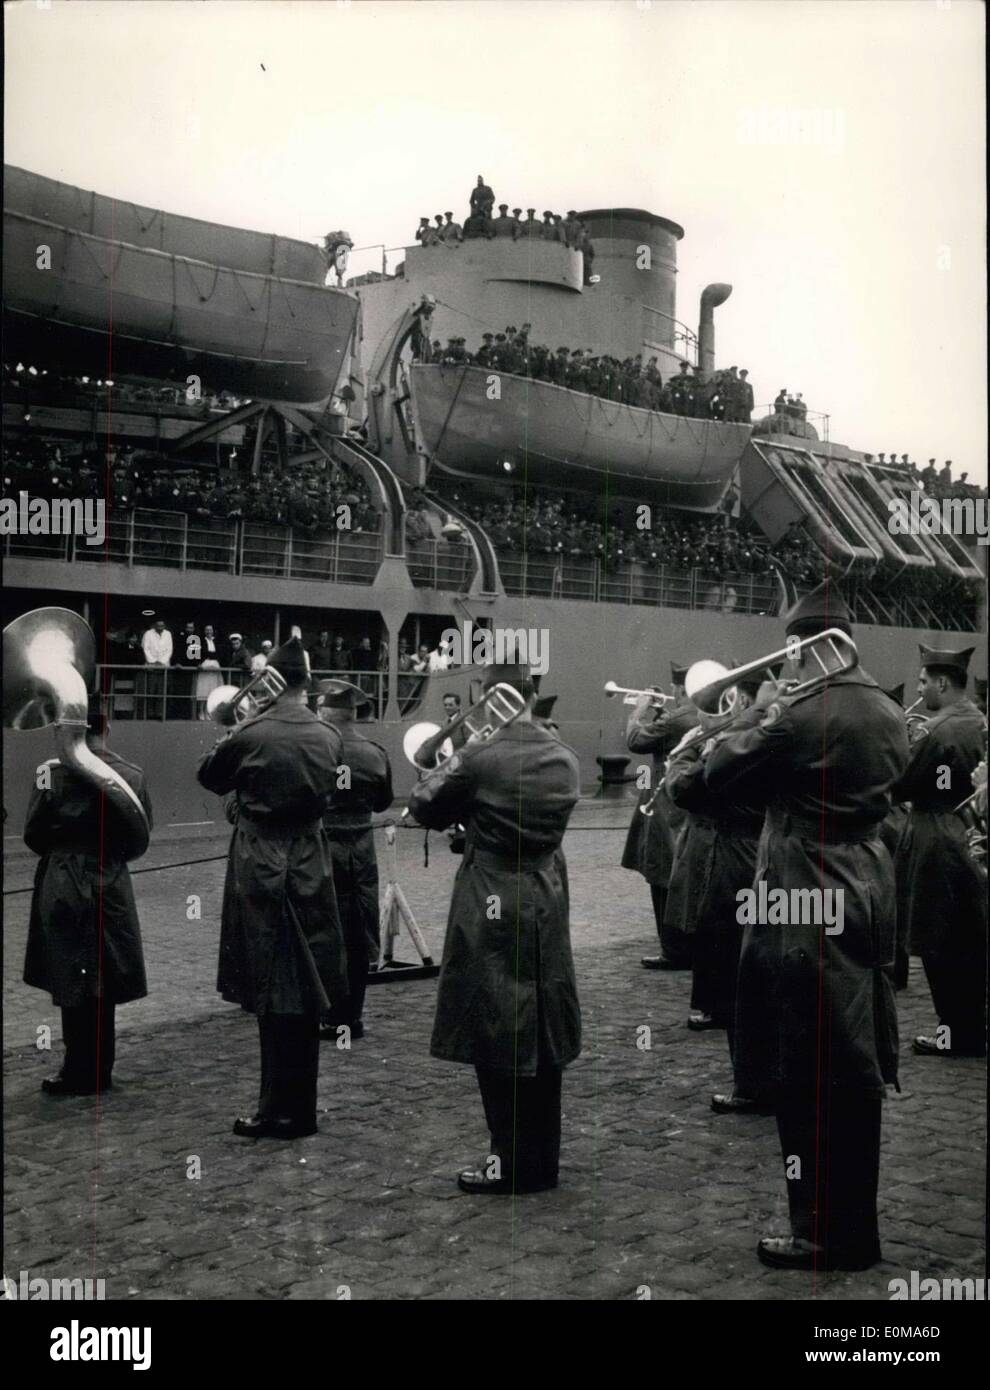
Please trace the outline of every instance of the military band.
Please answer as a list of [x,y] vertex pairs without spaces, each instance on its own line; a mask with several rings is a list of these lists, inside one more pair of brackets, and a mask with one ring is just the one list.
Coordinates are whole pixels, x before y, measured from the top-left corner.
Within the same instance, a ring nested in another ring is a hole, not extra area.
[[[899,1074],[896,989],[908,986],[908,952],[921,956],[938,1025],[914,1041],[914,1052],[933,1059],[984,1057],[986,1050],[986,717],[966,695],[971,649],[921,648],[917,702],[905,712],[902,687],[885,692],[858,661],[849,609],[828,581],[788,607],[782,618],[791,670],[783,683],[771,656],[700,690],[687,667],[672,665],[673,695],[606,687],[636,702],[626,730],[627,748],[652,759],[621,857],[649,883],[660,954],[642,960],[649,969],[692,971],[690,1030],[725,1030],[734,1085],[711,1099],[719,1115],[775,1115],[791,1230],[759,1240],[758,1258],[782,1269],[864,1269],[881,1258],[878,1206],[882,1101]],[[269,655],[265,671],[232,693],[233,728],[199,764],[199,783],[224,798],[232,827],[221,922],[217,990],[258,1019],[262,1074],[257,1110],[233,1125],[241,1137],[291,1140],[315,1134],[320,1037],[361,1039],[365,990],[378,958],[378,876],[372,820],[393,802],[392,773],[386,751],[357,726],[369,696],[344,680],[323,681],[314,692],[302,642],[295,636]],[[580,795],[579,764],[524,664],[485,668],[479,705],[466,713],[452,696],[421,760],[407,812],[427,829],[457,827],[464,844],[449,909],[430,1051],[433,1057],[474,1067],[489,1135],[488,1154],[456,1178],[465,1193],[494,1196],[545,1191],[560,1181],[562,1071],[581,1053],[581,1014],[569,933],[569,884],[562,842]],[[96,695],[88,705],[90,760],[53,761],[30,797],[24,839],[38,856],[24,976],[62,1008],[65,1064],[43,1087],[51,1095],[89,1095],[112,1085],[115,1006],[146,994],[140,931],[127,867],[151,814],[142,774],[107,747],[106,711]],[[748,892],[804,905],[797,914],[743,916],[738,905]],[[103,785],[91,759],[117,783],[117,801],[98,814]],[[837,916],[809,909],[817,894],[842,904]],[[735,692],[727,708],[712,709],[722,684]]]

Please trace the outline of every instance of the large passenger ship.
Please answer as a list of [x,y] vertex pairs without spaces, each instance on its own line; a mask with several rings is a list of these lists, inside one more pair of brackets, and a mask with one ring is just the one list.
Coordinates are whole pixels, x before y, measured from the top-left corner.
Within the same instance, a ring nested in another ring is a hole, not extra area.
[[[6,168],[4,241],[5,431],[7,450],[57,449],[67,467],[80,450],[135,450],[181,468],[233,471],[246,461],[263,482],[268,467],[337,469],[362,480],[376,522],[317,533],[252,517],[209,517],[111,496],[105,545],[93,548],[76,536],[15,536],[5,539],[4,622],[33,607],[56,603],[80,611],[96,630],[141,627],[152,611],[163,616],[178,643],[184,621],[280,640],[297,624],[311,648],[322,630],[374,636],[377,668],[361,675],[373,698],[373,733],[392,753],[400,795],[415,776],[400,754],[409,721],[441,718],[445,690],[471,701],[472,672],[464,667],[411,676],[404,654],[465,623],[548,633],[549,665],[541,690],[558,697],[553,715],[581,758],[586,791],[593,792],[624,751],[624,711],[603,692],[608,679],[630,687],[668,683],[669,666],[709,657],[736,664],[781,647],[777,582],[769,564],[734,573],[651,558],[506,550],[464,502],[544,493],[598,508],[602,520],[645,506],[654,516],[729,518],[766,550],[785,541],[821,556],[855,612],[860,659],[886,688],[914,680],[919,644],[967,646],[984,627],[983,550],[949,534],[891,535],[890,502],[917,487],[909,475],[829,436],[828,427],[771,411],[748,422],[692,417],[412,351],[424,324],[442,342],[528,323],[532,342],[585,348],[618,359],[653,357],[665,381],[688,363],[703,381],[716,370],[715,310],[728,302],[731,287],[714,282],[702,295],[696,330],[677,319],[676,272],[683,229],[668,218],[631,207],[580,212],[596,250],[592,277],[579,250],[558,240],[498,237],[407,247],[395,268],[341,283],[345,257],[314,245],[149,210]],[[170,689],[149,701],[138,669],[117,656],[100,673],[114,697],[115,746],[146,768],[159,828],[215,821],[216,804],[195,782],[195,765],[217,730],[195,716],[189,676],[169,672]],[[33,768],[51,753],[47,736],[38,732],[5,739],[7,832],[17,832]],[[100,390],[42,389],[57,371]],[[972,673],[986,677],[982,643]]]

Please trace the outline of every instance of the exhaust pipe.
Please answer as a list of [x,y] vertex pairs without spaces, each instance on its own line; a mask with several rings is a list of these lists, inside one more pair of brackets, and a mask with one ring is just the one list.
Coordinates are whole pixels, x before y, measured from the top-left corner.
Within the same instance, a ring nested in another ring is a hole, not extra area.
[[714,323],[714,309],[724,303],[732,293],[732,286],[724,283],[712,283],[703,290],[700,301],[700,311],[698,335],[698,366],[701,379],[706,381],[714,370],[715,364]]

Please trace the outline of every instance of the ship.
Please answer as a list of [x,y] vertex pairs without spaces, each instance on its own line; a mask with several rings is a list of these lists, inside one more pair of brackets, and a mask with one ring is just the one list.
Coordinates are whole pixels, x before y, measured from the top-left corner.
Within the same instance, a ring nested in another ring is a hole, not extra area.
[[[509,488],[672,509],[678,517],[734,515],[769,547],[786,537],[821,554],[854,610],[861,661],[885,688],[915,680],[919,644],[966,647],[985,626],[985,550],[947,533],[891,535],[890,506],[913,486],[906,475],[829,436],[827,425],[772,412],[747,424],[678,415],[479,367],[424,359],[412,351],[418,325],[443,339],[528,323],[533,341],[581,347],[617,358],[654,357],[665,381],[685,362],[705,380],[716,370],[715,312],[730,300],[731,286],[713,281],[701,295],[695,328],[677,319],[677,256],[685,230],[670,218],[632,207],[580,212],[594,244],[594,274],[580,251],[560,241],[499,238],[407,247],[395,268],[328,287],[323,248],[123,204],[8,168],[5,225],[5,353],[85,372],[111,347],[114,380],[202,376],[203,390],[249,398],[204,420],[167,406],[3,402],[7,437],[154,444],[175,463],[214,460],[254,434],[254,468],[262,471],[270,443],[284,466],[296,459],[344,464],[364,480],[382,521],[377,532],[313,539],[280,526],[241,521],[208,526],[168,510],[112,515],[105,547],[90,551],[70,538],[42,545],[6,540],[4,618],[56,601],[95,622],[107,601],[138,616],[149,606],[166,612],[175,631],[184,615],[283,637],[297,623],[310,644],[322,628],[380,631],[385,654],[368,731],[390,752],[400,798],[416,777],[402,755],[402,737],[413,721],[443,722],[442,696],[452,689],[470,704],[479,686],[470,667],[411,677],[399,663],[399,641],[435,647],[441,632],[466,625],[549,635],[549,666],[540,693],[557,695],[554,719],[579,756],[587,795],[629,794],[624,711],[603,689],[609,679],[631,688],[668,684],[669,667],[711,656],[731,666],[781,648],[779,585],[771,572],[722,574],[598,558],[507,554],[459,499],[460,489],[497,497]],[[216,802],[195,783],[195,766],[217,731],[197,720],[143,718],[136,702],[116,711],[114,745],[146,768],[158,827],[219,824]],[[11,832],[21,823],[32,769],[51,752],[43,731],[5,739],[5,800]],[[43,231],[57,251],[43,288],[31,266]],[[413,510],[430,519],[429,535],[411,540],[407,520]],[[930,582],[950,587],[952,606],[928,601]],[[105,312],[112,267],[113,335]],[[986,677],[981,643],[972,674]]]

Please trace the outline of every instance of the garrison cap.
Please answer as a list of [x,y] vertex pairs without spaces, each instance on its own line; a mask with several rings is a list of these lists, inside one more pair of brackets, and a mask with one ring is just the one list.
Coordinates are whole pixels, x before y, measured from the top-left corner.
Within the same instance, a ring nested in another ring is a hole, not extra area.
[[890,698],[903,707],[904,699],[905,684],[903,682],[892,688],[885,689],[884,692]]
[[826,581],[801,598],[784,614],[786,635],[811,635],[832,628],[837,628],[852,636],[852,615],[836,584]]
[[558,698],[556,694],[537,698],[534,705],[534,717],[541,719],[550,719],[553,708]]
[[294,636],[273,651],[268,657],[268,666],[274,667],[285,680],[288,687],[295,688],[305,686],[308,681],[310,672],[308,658],[299,637]]
[[671,661],[671,679],[674,684],[683,686],[687,672],[690,667],[680,665]]
[[484,691],[488,691],[495,685],[501,683],[508,683],[518,688],[522,682],[530,679],[530,669],[527,663],[516,662],[503,664],[492,664],[485,667],[482,679],[482,687]]
[[323,698],[323,705],[329,708],[337,708],[354,709],[371,703],[370,697],[356,685],[340,679],[326,679],[318,683],[317,691]]
[[954,670],[965,676],[968,671],[969,661],[976,647],[967,648],[960,651],[939,650],[920,644],[919,648],[921,664],[925,669],[938,668]]

